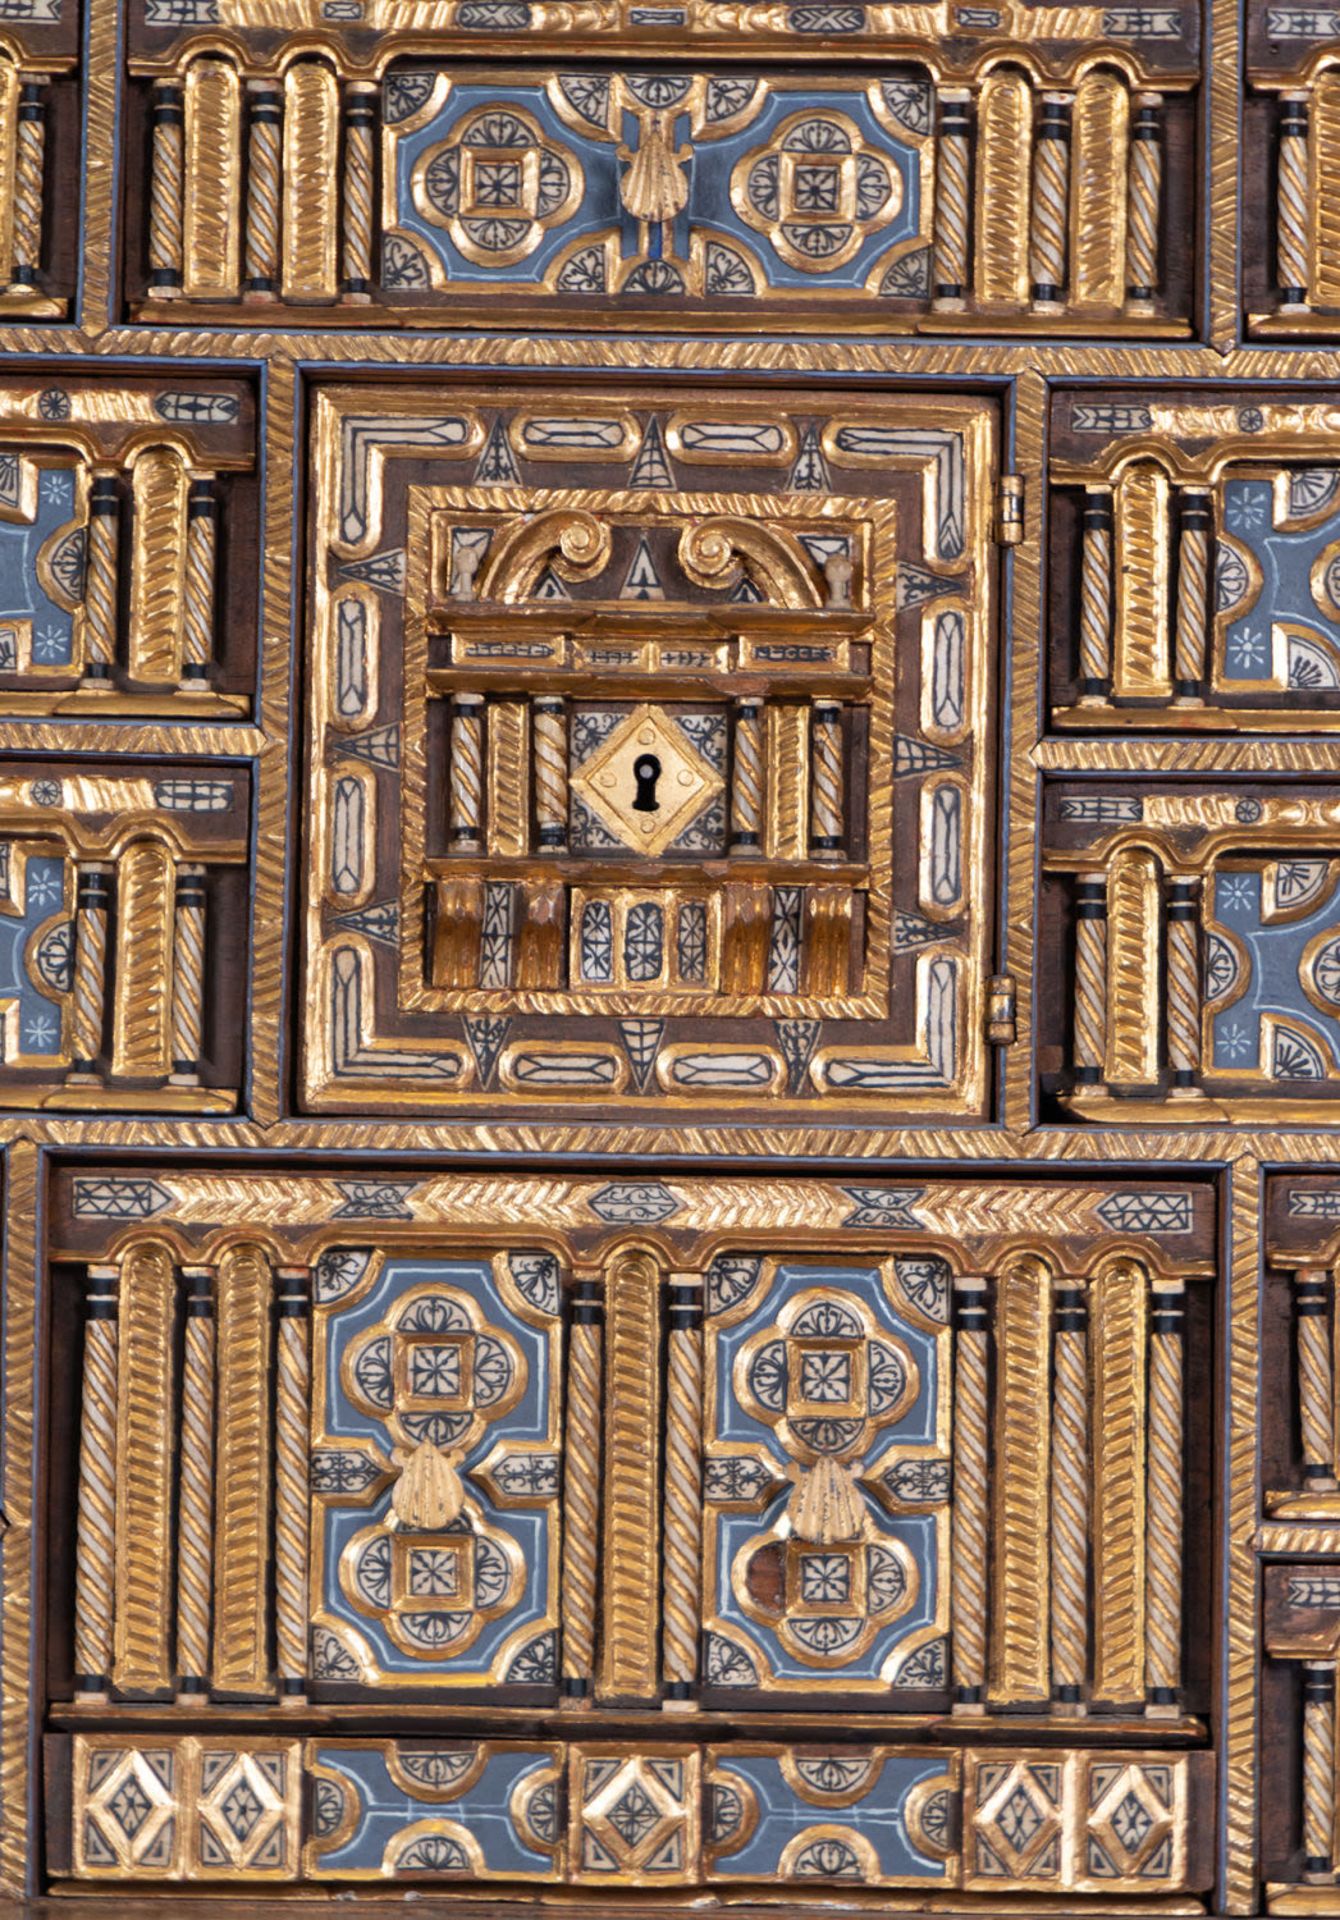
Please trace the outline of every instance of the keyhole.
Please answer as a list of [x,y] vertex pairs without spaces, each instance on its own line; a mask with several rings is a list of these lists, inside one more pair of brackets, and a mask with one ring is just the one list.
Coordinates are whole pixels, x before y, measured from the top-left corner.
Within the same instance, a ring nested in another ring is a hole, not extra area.
[[656,797],[656,789],[662,770],[659,758],[651,754],[645,754],[638,757],[632,766],[637,790],[632,806],[634,811],[649,813],[659,811],[659,803]]

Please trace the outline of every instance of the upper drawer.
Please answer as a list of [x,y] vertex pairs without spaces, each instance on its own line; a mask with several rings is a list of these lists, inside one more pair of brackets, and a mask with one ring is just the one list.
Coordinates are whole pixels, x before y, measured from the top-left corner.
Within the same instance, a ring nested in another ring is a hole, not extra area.
[[[950,9],[791,6],[760,33],[724,4],[703,10],[721,18],[660,37],[711,43],[692,64],[604,64],[567,45],[556,61],[520,66],[402,53],[400,39],[315,47],[263,33],[215,41],[196,33],[136,61],[129,148],[145,169],[128,229],[127,298],[133,317],[162,320],[192,311],[273,323],[277,310],[319,323],[676,325],[729,330],[845,328],[899,332],[1029,331],[1182,336],[1190,331],[1195,249],[1173,240],[1192,231],[1197,66],[1195,19],[1176,10],[1079,14],[1107,37],[1057,40],[1052,9],[956,9],[961,32],[932,51],[925,21]],[[460,0],[438,49],[507,26],[523,41],[535,8]],[[896,57],[873,66],[810,65],[814,51],[866,54],[872,37]],[[788,38],[805,65],[757,64],[760,45]]]

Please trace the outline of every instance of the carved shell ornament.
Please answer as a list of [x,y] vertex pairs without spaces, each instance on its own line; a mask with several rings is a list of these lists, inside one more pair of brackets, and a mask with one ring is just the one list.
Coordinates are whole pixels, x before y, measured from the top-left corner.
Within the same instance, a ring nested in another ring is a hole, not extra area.
[[395,1448],[391,1458],[400,1471],[391,1495],[391,1504],[395,1524],[403,1530],[437,1532],[451,1525],[462,1513],[466,1501],[463,1484],[450,1455],[425,1438],[413,1449]]
[[821,1546],[831,1546],[863,1538],[867,1530],[864,1502],[848,1466],[826,1455],[821,1458],[799,1479],[787,1505],[787,1515],[798,1540]]
[[692,148],[686,145],[676,153],[672,150],[664,111],[640,114],[640,138],[635,152],[621,146],[619,157],[628,164],[620,183],[620,195],[624,208],[635,218],[650,223],[669,223],[683,210],[689,198],[689,186],[682,169],[692,159]]

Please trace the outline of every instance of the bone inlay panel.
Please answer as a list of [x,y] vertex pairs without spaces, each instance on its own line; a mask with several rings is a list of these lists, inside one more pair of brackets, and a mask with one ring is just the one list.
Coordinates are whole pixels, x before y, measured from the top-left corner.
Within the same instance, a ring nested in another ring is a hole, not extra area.
[[844,400],[815,411],[687,394],[675,406],[606,388],[540,405],[464,389],[438,395],[347,388],[317,400],[313,563],[319,580],[309,651],[311,749],[305,1101],[314,1109],[665,1112],[982,1113],[988,1080],[983,995],[992,882],[990,717],[993,709],[992,409],[979,401]]

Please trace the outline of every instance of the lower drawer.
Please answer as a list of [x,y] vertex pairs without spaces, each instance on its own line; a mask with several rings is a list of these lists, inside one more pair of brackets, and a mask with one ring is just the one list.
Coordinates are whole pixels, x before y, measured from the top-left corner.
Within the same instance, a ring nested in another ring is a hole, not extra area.
[[1197,1892],[1210,1885],[1212,1755],[1125,1750],[657,1743],[527,1740],[465,1742],[94,1733],[48,1739],[49,1807],[70,1810],[69,1820],[53,1817],[49,1866],[55,1878],[170,1882],[211,1880],[468,1882],[689,1887],[823,1883],[869,1887],[1142,1896]]

